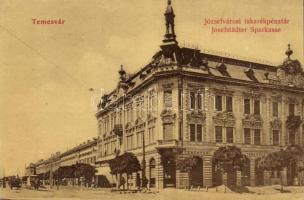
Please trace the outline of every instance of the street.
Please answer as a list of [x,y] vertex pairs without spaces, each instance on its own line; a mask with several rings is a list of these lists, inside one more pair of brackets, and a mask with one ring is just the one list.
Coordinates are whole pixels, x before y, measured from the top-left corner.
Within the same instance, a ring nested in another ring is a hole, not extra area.
[[128,193],[112,192],[108,189],[93,189],[73,187],[54,189],[48,189],[36,191],[22,188],[21,190],[0,189],[0,195],[1,199],[74,199],[95,199],[112,200],[116,199],[131,200],[153,200],[157,199],[162,200],[167,200],[171,199],[178,200],[183,200],[187,199],[196,200],[202,199],[215,200],[221,199],[234,200],[266,200],[291,200],[295,199],[297,200],[304,199],[304,187],[290,187],[286,188],[287,193],[280,193],[277,189],[280,187],[268,187],[261,187],[249,188],[249,192],[240,194],[228,190],[225,194],[223,188],[218,188],[218,192],[213,188],[207,192],[203,189],[199,191],[189,191],[173,189],[166,189],[159,191],[154,191],[147,193]]

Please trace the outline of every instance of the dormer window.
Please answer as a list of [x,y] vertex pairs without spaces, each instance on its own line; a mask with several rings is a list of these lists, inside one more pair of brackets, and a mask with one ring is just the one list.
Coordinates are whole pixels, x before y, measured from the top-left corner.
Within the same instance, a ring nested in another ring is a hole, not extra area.
[[222,62],[222,63],[216,66],[216,68],[223,76],[230,77],[230,75],[227,70],[227,66]]
[[254,72],[251,67],[250,68],[244,71],[244,72],[248,78],[254,81],[257,81],[256,76],[255,78]]

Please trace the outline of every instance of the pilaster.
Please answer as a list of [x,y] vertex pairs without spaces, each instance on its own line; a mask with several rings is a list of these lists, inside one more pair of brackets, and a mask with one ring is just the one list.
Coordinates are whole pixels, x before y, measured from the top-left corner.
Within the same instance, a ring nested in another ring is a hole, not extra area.
[[271,175],[271,171],[264,171],[264,185],[271,185],[271,179],[270,181]]
[[251,159],[250,160],[250,184],[251,186],[255,186],[256,185],[255,174],[255,159],[253,158]]
[[161,162],[160,155],[159,155],[155,158],[156,164],[156,188],[159,189],[163,189],[164,187],[164,173],[163,166]]
[[204,186],[208,186],[208,187],[212,186],[212,158],[208,156],[209,157],[204,157],[203,160],[203,184]]

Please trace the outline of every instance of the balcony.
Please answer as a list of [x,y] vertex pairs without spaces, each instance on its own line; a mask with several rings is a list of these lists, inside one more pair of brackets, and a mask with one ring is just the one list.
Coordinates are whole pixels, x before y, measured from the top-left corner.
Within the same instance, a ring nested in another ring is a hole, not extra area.
[[300,116],[290,115],[287,117],[286,124],[287,128],[291,130],[295,130],[299,128],[302,122],[302,121]]
[[115,126],[114,124],[114,129],[113,130],[114,134],[120,137],[123,135],[123,128],[122,124],[116,124]]
[[179,141],[175,140],[157,140],[157,147],[155,148],[172,148],[181,147],[181,143]]

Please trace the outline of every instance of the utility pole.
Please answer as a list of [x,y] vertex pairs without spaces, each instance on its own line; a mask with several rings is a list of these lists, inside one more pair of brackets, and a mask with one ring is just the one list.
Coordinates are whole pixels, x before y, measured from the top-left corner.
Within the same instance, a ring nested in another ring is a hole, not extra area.
[[54,155],[51,155],[50,163],[51,161],[50,166],[50,187],[52,190],[53,182],[53,178],[52,165],[52,156]]

